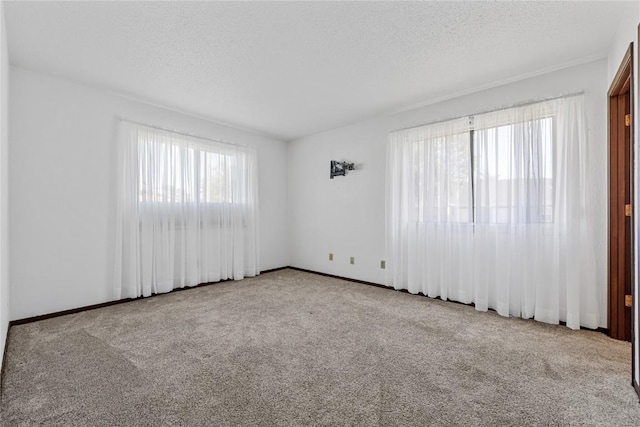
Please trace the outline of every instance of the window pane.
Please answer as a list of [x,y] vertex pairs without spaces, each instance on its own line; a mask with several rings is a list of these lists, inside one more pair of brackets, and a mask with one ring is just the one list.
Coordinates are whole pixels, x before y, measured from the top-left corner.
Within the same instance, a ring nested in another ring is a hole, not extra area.
[[414,145],[413,152],[415,179],[414,193],[419,221],[444,223],[455,222],[470,222],[472,218],[471,211],[471,187],[470,148],[469,133],[461,133],[431,139]]
[[207,150],[203,147],[172,139],[167,141],[147,139],[140,140],[138,145],[139,185],[139,200],[143,202],[182,203],[219,203],[232,201],[231,172],[235,166],[235,157]]
[[475,221],[481,223],[540,223],[553,221],[553,149],[554,127],[553,118],[547,118],[525,121],[508,125],[478,130],[474,131],[474,166],[475,170],[474,195],[476,204]]

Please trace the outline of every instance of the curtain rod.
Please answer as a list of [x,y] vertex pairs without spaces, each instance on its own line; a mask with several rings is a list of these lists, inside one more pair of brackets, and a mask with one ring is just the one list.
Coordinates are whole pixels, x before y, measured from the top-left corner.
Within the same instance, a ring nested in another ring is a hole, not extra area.
[[118,116],[117,118],[121,121],[126,122],[137,125],[155,129],[163,131],[177,134],[190,137],[212,142],[239,147],[247,148],[252,149],[256,149],[253,147],[221,140],[190,133],[183,131],[179,131],[172,129],[166,128],[159,126],[132,120]]
[[400,128],[389,131],[391,133],[437,124],[473,116],[478,115],[520,107],[554,100],[564,98],[568,98],[576,96],[584,95],[586,91],[580,91],[567,94],[536,100],[531,100],[520,103],[512,104],[512,105],[494,109],[482,111],[476,113],[463,115],[435,121],[402,128]]

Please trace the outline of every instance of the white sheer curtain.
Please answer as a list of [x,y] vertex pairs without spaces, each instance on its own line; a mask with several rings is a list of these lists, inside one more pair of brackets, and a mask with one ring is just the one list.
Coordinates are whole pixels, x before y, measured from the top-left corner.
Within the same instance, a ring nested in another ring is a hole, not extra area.
[[137,124],[121,120],[120,127],[118,173],[118,210],[116,234],[115,297],[120,298],[135,297],[170,291],[175,288],[228,279],[238,279],[259,274],[258,233],[258,199],[257,162],[255,149],[207,140]]
[[587,139],[583,96],[574,96],[391,133],[388,148],[387,181],[387,232],[388,284],[396,288],[466,303],[474,303],[478,310],[495,309],[500,315],[532,318],[549,323],[565,321],[570,328],[598,327],[599,319],[597,306],[591,212],[586,205],[586,191]]

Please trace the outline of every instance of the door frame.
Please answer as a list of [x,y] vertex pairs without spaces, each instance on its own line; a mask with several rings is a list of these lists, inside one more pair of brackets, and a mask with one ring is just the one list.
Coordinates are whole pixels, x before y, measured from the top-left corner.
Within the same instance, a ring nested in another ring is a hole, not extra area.
[[[637,321],[640,317],[640,305],[637,300],[639,296],[638,287],[638,283],[634,281],[632,291],[633,304],[632,311],[632,384],[639,398],[640,396],[640,384],[636,379],[638,375],[638,369],[640,369],[640,359],[637,347],[640,342],[640,338],[638,329],[640,326]],[[640,81],[637,75],[634,78],[632,75],[632,80],[636,85],[636,91],[640,86]],[[639,22],[637,33],[637,43],[640,43],[640,24]],[[632,116],[634,120],[638,119],[638,115],[635,114],[635,111],[632,111]],[[632,92],[632,100],[634,99],[635,93]],[[635,134],[631,136],[635,139]],[[635,266],[637,272],[638,265]]]
[[[608,271],[608,329],[610,337],[629,341],[633,339],[633,307],[637,301],[633,300],[631,310],[627,310],[625,306],[625,286],[630,281],[632,300],[634,285],[634,269],[633,238],[634,234],[633,211],[630,216],[625,215],[625,205],[630,204],[633,208],[633,178],[634,124],[632,118],[629,128],[629,147],[619,143],[619,136],[627,132],[624,120],[627,108],[633,119],[633,93],[634,89],[633,74],[633,43],[631,43],[624,56],[608,92],[608,104],[609,166],[608,176],[609,186]],[[629,94],[629,106],[625,104],[624,95]],[[624,278],[629,268],[632,276]],[[628,186],[628,194],[624,194]]]

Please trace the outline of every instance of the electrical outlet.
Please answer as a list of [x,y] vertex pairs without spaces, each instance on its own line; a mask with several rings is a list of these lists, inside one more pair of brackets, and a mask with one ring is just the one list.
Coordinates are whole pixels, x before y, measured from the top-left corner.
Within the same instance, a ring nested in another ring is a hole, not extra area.
[[329,261],[333,261],[333,253],[329,253],[329,258],[328,256]]
[[354,257],[350,257],[350,263],[351,265],[355,264],[355,259]]
[[385,269],[386,267],[386,262],[385,260],[381,260],[380,263],[380,267],[381,269]]

